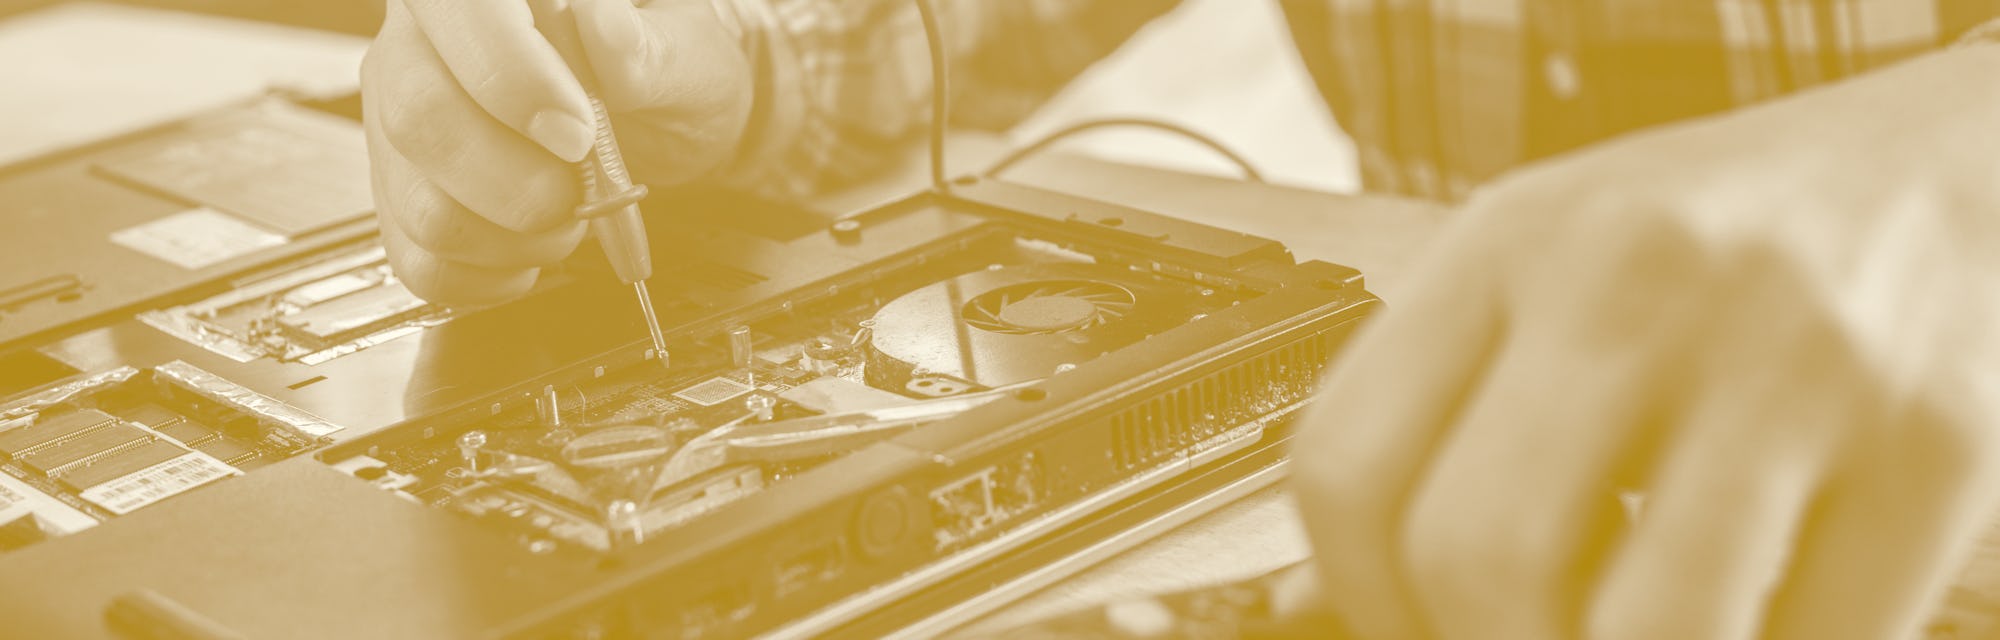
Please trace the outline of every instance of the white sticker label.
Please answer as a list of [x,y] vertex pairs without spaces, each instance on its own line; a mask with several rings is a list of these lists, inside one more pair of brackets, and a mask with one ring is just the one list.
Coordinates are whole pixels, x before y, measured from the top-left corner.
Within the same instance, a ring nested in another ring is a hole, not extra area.
[[207,455],[194,452],[86,489],[77,495],[116,514],[121,515],[220,478],[238,474],[237,470]]
[[195,270],[285,243],[284,237],[223,213],[204,207],[193,209],[113,232],[109,237],[115,243],[190,270]]
[[97,520],[84,512],[37,490],[4,472],[0,472],[0,523],[16,517],[15,510],[24,510],[33,514],[38,519],[45,530],[58,535],[67,534],[87,529],[98,524]]
[[28,503],[28,495],[17,491],[5,484],[0,484],[0,524],[10,522],[21,514],[33,512]]

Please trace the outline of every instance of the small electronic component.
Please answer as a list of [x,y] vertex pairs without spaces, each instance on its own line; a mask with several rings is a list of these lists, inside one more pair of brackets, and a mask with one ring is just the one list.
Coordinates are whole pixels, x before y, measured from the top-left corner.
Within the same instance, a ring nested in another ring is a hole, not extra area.
[[727,333],[730,360],[733,367],[743,371],[747,382],[754,386],[756,382],[754,338],[751,328],[743,325],[738,325],[730,328]]
[[398,491],[411,487],[418,481],[415,477],[390,469],[387,462],[368,456],[356,456],[330,465],[335,469],[349,474],[387,490]]
[[244,363],[263,358],[315,365],[449,320],[451,311],[425,303],[401,284],[387,264],[385,252],[379,245],[362,247],[265,278],[199,302],[141,313],[137,319],[162,331],[210,351]]
[[296,340],[310,344],[328,346],[351,340],[405,320],[425,309],[428,304],[399,283],[386,282],[303,308],[298,312],[280,317],[275,321],[285,334]]
[[471,430],[460,435],[457,440],[457,444],[464,467],[468,470],[476,472],[483,470],[480,464],[480,453],[489,441],[488,436],[484,431],[476,430]]
[[753,393],[744,399],[744,408],[758,421],[769,421],[774,419],[778,401],[775,397],[762,393]]
[[720,404],[748,392],[752,391],[754,387],[728,378],[716,377],[672,394],[674,397],[703,406],[712,406]]
[[541,393],[536,399],[536,411],[538,423],[549,428],[560,428],[564,426],[561,410],[561,400],[560,395],[553,386],[545,386]]

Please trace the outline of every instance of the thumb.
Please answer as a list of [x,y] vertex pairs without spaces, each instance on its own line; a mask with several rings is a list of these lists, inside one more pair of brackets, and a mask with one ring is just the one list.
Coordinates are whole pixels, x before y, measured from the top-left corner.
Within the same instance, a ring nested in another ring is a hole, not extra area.
[[635,7],[630,0],[574,0],[572,5],[585,50],[596,73],[602,96],[614,111],[651,111],[702,118],[736,107],[750,87],[748,66],[738,41],[717,16],[711,0],[657,0],[643,7]]

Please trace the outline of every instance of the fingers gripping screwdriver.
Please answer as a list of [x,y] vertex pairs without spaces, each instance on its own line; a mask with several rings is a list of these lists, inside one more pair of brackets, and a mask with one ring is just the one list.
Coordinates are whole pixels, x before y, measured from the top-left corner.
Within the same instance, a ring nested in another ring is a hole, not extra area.
[[648,194],[645,185],[633,185],[613,130],[609,112],[599,93],[597,78],[582,45],[573,13],[565,0],[529,0],[536,27],[559,54],[586,93],[595,130],[591,151],[578,165],[584,201],[575,214],[587,220],[592,233],[619,279],[633,287],[648,330],[655,358],[667,366],[668,354],[663,334],[646,283],[652,274],[651,253],[638,202]]

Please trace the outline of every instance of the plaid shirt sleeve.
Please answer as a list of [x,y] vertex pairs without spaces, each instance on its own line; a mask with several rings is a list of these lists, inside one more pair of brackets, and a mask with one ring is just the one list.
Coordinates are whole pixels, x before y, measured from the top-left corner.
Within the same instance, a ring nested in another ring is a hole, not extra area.
[[[721,182],[774,197],[798,198],[868,175],[900,154],[929,121],[931,87],[925,34],[912,0],[715,0],[724,19],[737,24],[756,73],[756,101],[749,131],[736,159],[721,171]],[[1173,7],[1176,0],[935,0],[951,66],[954,94],[974,99],[954,102],[952,118],[958,124],[989,128],[1003,127],[1028,113],[1089,65],[1111,52],[1142,25]]]
[[1355,139],[1365,185],[1372,190],[1453,200],[1465,197],[1476,185],[1518,165],[1647,126],[1723,111],[1859,74],[1943,46],[1978,23],[2000,16],[2000,0],[1372,0],[1281,0],[1309,69],[1345,130]]

